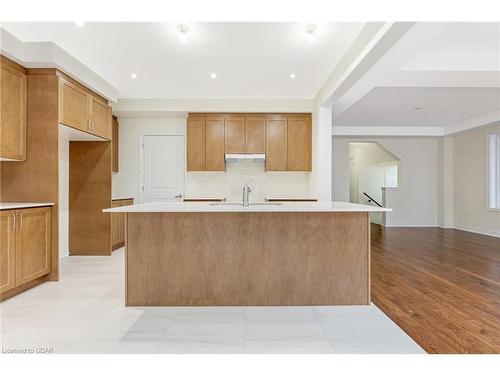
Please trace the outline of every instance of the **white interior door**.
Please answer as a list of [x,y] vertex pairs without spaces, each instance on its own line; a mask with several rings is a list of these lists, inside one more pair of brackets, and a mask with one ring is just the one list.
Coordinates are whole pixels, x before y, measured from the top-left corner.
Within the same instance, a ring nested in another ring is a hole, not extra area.
[[142,202],[178,201],[182,200],[184,189],[184,136],[157,135],[145,135],[143,139],[142,176]]

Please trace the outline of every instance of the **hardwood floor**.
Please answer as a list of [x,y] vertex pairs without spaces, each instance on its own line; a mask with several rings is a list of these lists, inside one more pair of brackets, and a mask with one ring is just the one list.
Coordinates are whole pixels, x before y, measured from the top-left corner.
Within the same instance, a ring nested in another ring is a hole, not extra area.
[[372,301],[429,353],[500,353],[500,239],[457,230],[434,228],[383,228],[377,225],[372,225]]

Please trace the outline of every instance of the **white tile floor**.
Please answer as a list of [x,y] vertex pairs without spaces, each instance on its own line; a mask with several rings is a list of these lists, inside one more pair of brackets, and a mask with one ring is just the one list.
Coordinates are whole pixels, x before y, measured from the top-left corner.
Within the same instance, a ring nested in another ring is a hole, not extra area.
[[61,264],[61,281],[54,283],[46,283],[0,304],[1,349],[54,348],[55,353],[424,353],[419,346],[375,306],[327,307],[245,307],[181,308],[124,308],[124,249],[119,249],[110,257],[66,257]]

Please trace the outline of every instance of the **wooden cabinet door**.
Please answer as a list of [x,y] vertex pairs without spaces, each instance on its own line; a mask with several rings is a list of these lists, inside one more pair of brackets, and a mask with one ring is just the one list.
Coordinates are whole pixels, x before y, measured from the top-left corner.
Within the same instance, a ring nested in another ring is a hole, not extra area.
[[26,130],[27,108],[27,78],[25,74],[13,67],[2,57],[1,63],[0,92],[1,111],[0,126],[0,158],[4,159],[21,160],[26,160]]
[[112,115],[111,107],[107,104],[98,100],[97,98],[91,97],[91,131],[93,134],[108,140],[111,139]]
[[[125,239],[125,234],[124,236],[125,229],[124,224],[125,226],[125,217],[124,219],[125,214],[124,213],[120,213],[119,216],[119,231],[118,236],[121,244],[123,244],[123,243]],[[120,207],[124,206],[126,205],[125,201],[120,201]]]
[[[120,219],[121,213],[111,213],[111,244],[113,248],[119,245],[121,241],[120,236]],[[111,208],[120,207],[120,202],[122,201],[115,200],[111,202]]]
[[15,287],[15,236],[16,232],[15,225],[15,210],[8,210],[6,211],[0,211],[0,293],[5,292]]
[[245,130],[246,134],[245,136],[246,142],[245,153],[266,153],[266,121],[265,117],[246,117],[246,123]]
[[225,137],[224,141],[225,145],[225,153],[245,153],[245,118],[225,118]]
[[224,128],[224,118],[206,118],[206,171],[225,171],[224,138],[225,133]]
[[[127,217],[127,213],[122,213],[121,216],[122,214],[121,221],[122,219],[121,226],[121,234],[122,242],[125,243],[126,239],[126,235]],[[122,206],[134,205],[133,204],[133,199],[122,200]]]
[[112,147],[112,172],[118,172],[119,154],[119,124],[117,118],[113,116],[112,123],[112,143],[111,141]]
[[68,126],[73,127],[90,133],[90,121],[89,114],[90,110],[89,95],[84,90],[61,78],[60,80],[59,107],[59,122]]
[[279,115],[269,115],[266,121],[266,171],[287,171],[287,121],[286,117]]
[[311,171],[311,121],[309,117],[303,116],[299,117],[289,116],[287,122],[287,169],[290,171]]
[[16,286],[24,284],[30,281],[47,274],[50,272],[51,237],[51,208],[38,208],[17,210],[16,224],[17,228],[16,243]]
[[187,123],[187,171],[204,171],[206,162],[205,158],[206,152],[205,143],[206,145],[205,118],[188,118]]

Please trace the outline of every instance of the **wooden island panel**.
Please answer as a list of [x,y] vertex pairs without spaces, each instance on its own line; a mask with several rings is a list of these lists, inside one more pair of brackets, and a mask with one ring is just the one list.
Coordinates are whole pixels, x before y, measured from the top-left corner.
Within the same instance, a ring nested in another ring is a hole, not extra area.
[[369,303],[369,218],[366,212],[271,212],[233,213],[229,212],[179,213],[162,212],[158,213],[128,213],[126,252],[126,306],[211,306],[286,305],[365,305]]

